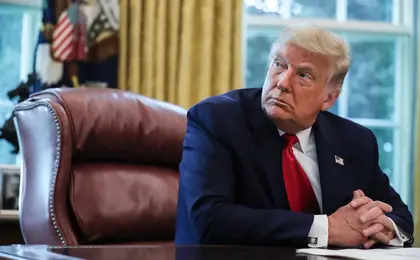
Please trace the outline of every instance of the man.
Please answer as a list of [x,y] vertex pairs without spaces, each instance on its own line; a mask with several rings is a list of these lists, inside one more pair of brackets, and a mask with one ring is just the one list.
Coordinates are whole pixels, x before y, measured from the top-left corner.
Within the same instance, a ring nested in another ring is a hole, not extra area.
[[401,246],[413,243],[413,220],[408,208],[390,185],[387,177],[378,166],[378,150],[376,138],[370,130],[326,111],[332,106],[338,97],[350,63],[348,46],[339,36],[312,26],[287,27],[272,47],[266,79],[262,89],[242,89],[206,99],[189,110],[180,175],[176,236],[176,244],[212,244],[267,245],[303,247],[324,247],[329,246],[370,248],[376,244]]

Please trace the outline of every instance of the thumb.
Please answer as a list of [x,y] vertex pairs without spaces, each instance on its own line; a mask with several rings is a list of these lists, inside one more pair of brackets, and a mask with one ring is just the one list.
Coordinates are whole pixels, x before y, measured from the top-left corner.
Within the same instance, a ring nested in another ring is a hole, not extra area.
[[365,195],[362,190],[357,190],[353,192],[353,199],[358,199],[356,198],[364,197]]

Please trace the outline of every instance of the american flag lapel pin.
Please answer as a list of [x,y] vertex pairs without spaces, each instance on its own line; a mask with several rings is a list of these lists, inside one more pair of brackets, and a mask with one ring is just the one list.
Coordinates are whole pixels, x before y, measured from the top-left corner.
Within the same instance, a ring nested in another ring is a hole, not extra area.
[[335,155],[335,163],[342,165],[344,165],[344,161],[343,158],[339,157],[340,156]]

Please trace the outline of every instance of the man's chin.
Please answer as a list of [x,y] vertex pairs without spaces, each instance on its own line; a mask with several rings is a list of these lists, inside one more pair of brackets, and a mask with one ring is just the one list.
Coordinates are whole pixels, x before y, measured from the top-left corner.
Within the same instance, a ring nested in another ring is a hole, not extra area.
[[269,118],[273,120],[287,120],[292,118],[292,116],[290,112],[286,109],[282,107],[276,106],[271,106],[267,108],[266,109],[266,113]]

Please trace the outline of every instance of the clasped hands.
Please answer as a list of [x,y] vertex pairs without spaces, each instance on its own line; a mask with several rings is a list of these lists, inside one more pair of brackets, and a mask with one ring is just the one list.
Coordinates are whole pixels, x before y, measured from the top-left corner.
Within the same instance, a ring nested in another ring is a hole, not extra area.
[[363,246],[365,248],[370,248],[376,243],[380,242],[386,245],[395,237],[394,227],[392,221],[384,214],[391,212],[392,208],[390,205],[380,201],[374,201],[365,195],[361,190],[353,191],[353,198],[350,203],[340,208],[328,217],[329,227],[328,245],[344,247],[354,247]]

